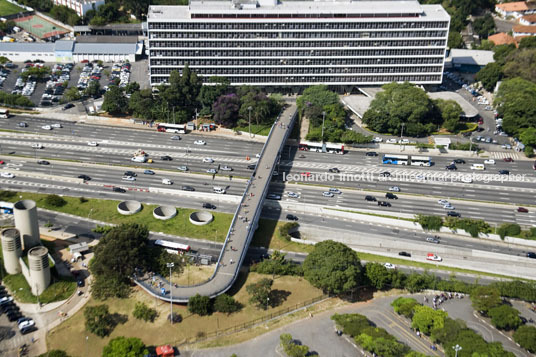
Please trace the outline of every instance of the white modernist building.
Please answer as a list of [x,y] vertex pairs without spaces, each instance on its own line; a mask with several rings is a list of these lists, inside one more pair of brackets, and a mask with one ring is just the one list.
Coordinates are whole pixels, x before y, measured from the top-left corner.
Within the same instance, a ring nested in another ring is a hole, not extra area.
[[192,0],[188,6],[150,6],[147,22],[149,40],[150,78],[152,86],[166,82],[172,70],[181,70],[186,63],[202,77],[219,76],[227,77],[233,86],[246,84],[268,87],[302,87],[320,83],[346,88],[358,85],[378,85],[394,81],[408,81],[421,84],[441,83],[450,17],[440,5],[420,5],[417,0],[403,1],[324,1],[297,1],[257,0],[207,1]]
[[62,5],[75,10],[79,17],[84,17],[88,10],[92,10],[93,9],[97,10],[97,8],[105,3],[105,0],[54,0],[54,5]]

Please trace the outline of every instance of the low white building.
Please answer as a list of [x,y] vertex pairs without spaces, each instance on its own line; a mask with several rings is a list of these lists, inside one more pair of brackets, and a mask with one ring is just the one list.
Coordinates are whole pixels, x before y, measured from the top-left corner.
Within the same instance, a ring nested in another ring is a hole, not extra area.
[[62,5],[72,9],[81,17],[85,16],[88,10],[96,9],[105,3],[105,0],[54,0],[54,5]]
[[536,34],[536,26],[531,26],[515,25],[512,30],[513,36],[514,38],[518,38],[530,36],[535,36]]
[[530,10],[526,2],[522,1],[518,1],[520,2],[515,2],[503,3],[495,5],[495,11],[499,14],[504,18],[510,17],[519,18],[525,14]]
[[519,19],[519,23],[520,25],[529,26],[535,26],[536,24],[536,15],[534,14],[529,14],[531,15],[526,15],[522,17]]

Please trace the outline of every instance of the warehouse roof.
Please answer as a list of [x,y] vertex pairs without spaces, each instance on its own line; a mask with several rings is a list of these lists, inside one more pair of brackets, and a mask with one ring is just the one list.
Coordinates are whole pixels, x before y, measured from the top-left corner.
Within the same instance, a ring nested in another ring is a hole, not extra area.
[[55,44],[53,43],[35,43],[13,42],[0,42],[0,51],[21,52],[54,52]]
[[76,43],[73,50],[73,54],[81,54],[85,53],[98,54],[135,54],[137,50],[137,43]]

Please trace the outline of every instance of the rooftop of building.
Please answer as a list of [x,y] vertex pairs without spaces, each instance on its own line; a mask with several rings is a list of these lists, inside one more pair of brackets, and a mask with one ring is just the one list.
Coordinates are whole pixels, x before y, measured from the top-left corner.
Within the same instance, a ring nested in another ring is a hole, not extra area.
[[14,42],[0,42],[0,51],[7,52],[5,51],[12,52],[54,52],[55,44],[53,43],[36,43]]
[[141,44],[140,45],[137,41],[125,43],[95,42],[81,43],[77,41],[65,40],[61,40],[54,43],[38,43],[0,42],[0,52],[28,52],[37,53],[61,51],[71,52],[75,54],[82,54],[86,53],[97,54],[132,54],[139,53]]
[[495,7],[502,10],[503,11],[507,12],[524,11],[528,10],[528,8],[527,3],[523,1],[524,2],[512,2],[499,4],[495,5]]
[[516,25],[517,26],[513,26],[513,32],[518,33],[536,33],[536,26],[532,26]]
[[506,33],[502,32],[490,36],[489,35],[488,40],[492,42],[496,45],[511,44],[511,43],[515,44],[516,42],[514,38]]
[[74,31],[75,32],[94,30],[109,30],[107,29],[120,31],[123,30],[138,30],[142,28],[142,23],[126,23],[124,24],[109,24],[100,26],[90,25],[83,25],[75,26],[73,27]]
[[536,14],[532,14],[528,15],[525,15],[521,17],[521,19],[526,21],[532,23],[536,22]]
[[132,43],[137,43],[138,41],[137,36],[122,36],[100,35],[96,35],[92,36],[76,36],[76,43],[127,43],[125,44]]
[[458,49],[451,49],[446,62],[450,62],[456,64],[473,65],[484,66],[494,61],[493,54],[495,53],[492,51],[476,50]]
[[[271,0],[233,1],[214,1],[192,0],[189,6],[171,6],[161,5],[149,7],[148,21],[165,20],[189,19],[191,15],[214,14],[245,16],[256,14],[283,14],[296,15],[319,14],[323,15],[342,14],[359,14],[366,18],[373,18],[389,20],[393,18],[401,18],[418,15],[425,18],[447,20],[449,14],[439,5],[421,5],[415,0],[357,1],[344,0],[326,1],[283,1],[278,3]],[[346,21],[345,18],[334,17],[334,20]],[[311,20],[304,16],[303,20]],[[261,20],[267,18],[255,18]]]
[[452,100],[459,104],[463,112],[465,117],[471,118],[476,117],[479,113],[477,108],[476,108],[463,97],[459,94],[455,92],[445,91],[439,92],[429,92],[428,94],[430,98],[435,99]]
[[137,52],[138,43],[76,43],[73,50],[73,54],[82,54],[86,53],[97,54],[133,54]]

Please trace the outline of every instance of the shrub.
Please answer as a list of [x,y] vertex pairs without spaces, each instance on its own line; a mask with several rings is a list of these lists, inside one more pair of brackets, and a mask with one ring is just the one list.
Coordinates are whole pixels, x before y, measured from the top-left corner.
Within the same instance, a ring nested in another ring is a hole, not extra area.
[[526,145],[528,146],[525,146],[524,151],[525,155],[529,158],[532,158],[534,155],[534,149],[530,146]]
[[522,322],[519,316],[519,311],[508,305],[504,304],[493,308],[489,310],[489,314],[492,323],[496,328],[504,330],[515,330],[520,326]]
[[133,315],[136,319],[153,322],[156,318],[158,314],[156,310],[148,307],[145,303],[139,302],[138,303],[137,302],[133,311]]
[[532,353],[536,353],[536,327],[527,325],[523,325],[516,330],[513,335],[514,340],[523,348],[527,350]]
[[417,222],[421,225],[424,230],[439,231],[442,226],[443,226],[443,221],[442,217],[437,216],[417,215]]
[[238,302],[232,297],[226,294],[222,294],[218,296],[217,296],[214,301],[214,311],[226,313],[232,313],[240,310],[242,305]]
[[357,314],[334,314],[331,318],[336,324],[344,333],[353,337],[358,336],[362,332],[365,327],[371,326],[368,320],[365,316]]
[[67,201],[60,196],[53,194],[49,194],[51,195],[47,195],[45,199],[45,204],[49,206],[56,207],[62,207],[67,204]]
[[308,355],[309,351],[309,347],[304,345],[299,344],[294,340],[290,334],[282,334],[280,337],[280,343],[285,353],[289,357],[304,357]]
[[103,304],[104,305],[99,305],[86,307],[84,311],[85,323],[85,327],[87,331],[91,332],[100,337],[104,337],[109,335],[113,329],[114,323],[112,317],[109,313],[108,306]]
[[300,225],[296,222],[288,222],[279,227],[279,233],[281,237],[287,241],[290,241],[291,237],[289,233],[292,230],[298,227]]
[[293,262],[285,259],[285,254],[275,250],[270,259],[266,259],[250,267],[250,271],[255,272],[262,274],[283,275],[292,275],[303,276],[303,270],[301,265],[293,263]]
[[79,199],[80,203],[84,203],[88,202],[88,199],[84,197],[79,197]]
[[520,234],[521,233],[521,229],[519,225],[514,223],[503,223],[497,230],[497,235],[498,233],[502,240],[503,239],[507,236],[516,236]]
[[92,229],[93,232],[98,233],[105,234],[109,232],[113,227],[114,226],[105,226],[97,225],[96,227]]
[[391,306],[393,306],[394,310],[397,314],[405,316],[407,318],[412,318],[414,313],[414,306],[419,305],[419,304],[414,298],[399,297],[391,303]]
[[211,301],[208,296],[202,296],[198,294],[189,298],[188,305],[188,311],[194,314],[197,314],[201,316],[209,315],[212,311]]

